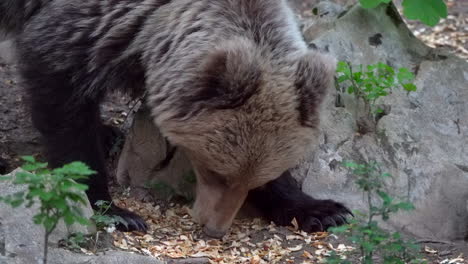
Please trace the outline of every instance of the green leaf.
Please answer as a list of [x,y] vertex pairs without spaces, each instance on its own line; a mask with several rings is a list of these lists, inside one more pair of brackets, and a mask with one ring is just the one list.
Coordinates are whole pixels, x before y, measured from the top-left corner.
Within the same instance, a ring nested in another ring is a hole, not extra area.
[[396,205],[396,207],[401,209],[404,210],[408,211],[416,209],[415,208],[415,207],[412,203],[406,202],[401,202]]
[[0,176],[0,181],[3,181],[12,180],[12,176]]
[[385,111],[381,108],[377,108],[375,111],[375,113],[379,114],[384,112]]
[[342,73],[346,76],[350,77],[351,75],[351,71],[348,64],[347,63],[343,61],[339,61],[337,64],[337,68],[336,71],[340,73]]
[[95,204],[98,208],[107,210],[111,205],[111,202],[102,200],[99,200],[95,202]]
[[405,83],[407,84],[402,84],[403,88],[407,91],[409,92],[413,92],[417,90],[417,89],[416,85],[415,85],[411,83]]
[[14,208],[16,208],[20,206],[24,203],[24,200],[23,200],[17,199],[19,200],[14,200],[10,201],[10,205]]
[[26,172],[19,172],[15,174],[15,183],[18,184],[24,184],[30,181],[31,175],[30,173]]
[[72,162],[72,163],[64,165],[62,168],[58,168],[53,171],[56,174],[62,174],[69,175],[70,178],[75,179],[79,179],[84,178],[80,176],[88,176],[96,173],[96,171],[91,170],[87,165],[81,162]]
[[35,158],[32,156],[22,156],[21,159],[27,162],[34,163],[36,162]]
[[344,162],[343,164],[345,167],[352,168],[357,168],[358,166],[358,164],[354,162],[346,161],[348,162]]
[[414,79],[414,74],[411,72],[406,68],[400,68],[398,72],[397,77],[399,81],[399,82],[403,82],[410,81]]
[[65,211],[67,208],[68,207],[66,201],[62,199],[55,199],[50,202],[50,203],[53,207],[58,209],[62,211]]
[[395,239],[400,239],[401,238],[401,234],[398,232],[396,232],[392,234],[392,237]]
[[423,23],[429,26],[434,26],[438,23],[441,18],[447,18],[447,7],[443,0],[404,0],[402,4],[403,6],[403,12],[405,16],[409,19],[414,20],[419,20]]
[[68,213],[66,214],[65,214],[63,218],[64,218],[64,220],[65,224],[69,226],[75,223],[75,218],[73,214],[69,213]]
[[381,4],[382,3],[388,3],[392,0],[360,0],[360,4],[365,8],[374,8]]
[[386,177],[391,177],[391,174],[389,173],[383,173],[382,172],[381,177],[388,178]]
[[55,195],[51,192],[41,192],[43,193],[39,193],[39,195],[38,195],[41,200],[44,201],[50,201],[54,196]]
[[76,184],[72,187],[75,188],[75,189],[80,191],[84,191],[88,190],[89,187],[87,185],[83,184]]
[[337,82],[340,83],[344,82],[345,81],[349,80],[348,76],[344,75],[342,75],[338,77]]

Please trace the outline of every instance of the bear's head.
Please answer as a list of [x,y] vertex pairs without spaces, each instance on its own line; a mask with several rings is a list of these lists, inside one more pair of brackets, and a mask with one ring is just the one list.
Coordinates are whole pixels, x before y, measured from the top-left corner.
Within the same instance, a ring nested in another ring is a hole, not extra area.
[[227,232],[236,214],[242,205],[249,191],[279,177],[284,172],[297,164],[318,138],[319,108],[333,79],[335,68],[335,59],[312,51],[299,51],[282,58],[275,58],[247,40],[235,40],[211,52],[199,66],[199,73],[192,78],[190,91],[180,96],[178,113],[162,126],[162,130],[172,143],[183,149],[190,159],[197,176],[197,190],[193,213],[197,221],[204,226],[204,233],[214,237],[221,237]]

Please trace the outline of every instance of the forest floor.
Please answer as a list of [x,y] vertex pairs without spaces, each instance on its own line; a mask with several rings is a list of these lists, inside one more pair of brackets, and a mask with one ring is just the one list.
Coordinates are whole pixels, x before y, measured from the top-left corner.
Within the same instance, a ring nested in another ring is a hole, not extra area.
[[[174,203],[165,213],[152,204],[144,204],[127,197],[117,200],[121,204],[134,209],[144,215],[151,224],[150,236],[139,234],[130,234],[116,233],[114,245],[122,249],[137,251],[144,254],[158,255],[167,260],[170,256],[175,257],[185,254],[199,257],[199,261],[177,262],[173,263],[206,263],[206,257],[211,254],[218,254],[219,263],[224,258],[229,263],[228,257],[238,257],[252,251],[256,255],[269,254],[271,258],[282,256],[282,263],[301,263],[308,261],[315,263],[331,250],[340,251],[347,250],[350,244],[342,239],[322,233],[316,234],[306,234],[286,228],[275,227],[257,220],[237,220],[230,235],[223,241],[204,240],[201,233],[191,222],[184,206]],[[33,129],[25,103],[24,91],[18,83],[15,65],[6,64],[0,59],[0,173],[10,171],[20,165],[19,155],[34,155],[40,158],[42,154],[38,133]],[[434,47],[445,47],[463,58],[468,59],[468,0],[448,0],[449,17],[433,28],[427,27],[417,22],[407,21],[409,26],[417,37],[421,38],[427,45]],[[452,243],[440,241],[435,241],[428,243],[422,243],[424,256],[432,263],[446,263],[464,253],[465,259],[468,254],[468,245],[461,243]],[[125,122],[130,110],[134,104],[128,97],[117,94],[110,94],[103,107],[103,118],[106,123],[119,127]],[[304,18],[310,15],[316,0],[292,0]],[[335,0],[341,3],[352,3],[354,0]],[[249,263],[263,263],[254,257]],[[359,262],[354,255],[350,260],[353,264]],[[120,193],[120,189],[111,181],[114,190]],[[115,163],[115,158],[109,165],[111,171]],[[165,240],[164,244],[156,243],[154,237],[159,241]],[[191,227],[186,230],[180,228],[185,225]],[[167,205],[158,206],[164,209]]]

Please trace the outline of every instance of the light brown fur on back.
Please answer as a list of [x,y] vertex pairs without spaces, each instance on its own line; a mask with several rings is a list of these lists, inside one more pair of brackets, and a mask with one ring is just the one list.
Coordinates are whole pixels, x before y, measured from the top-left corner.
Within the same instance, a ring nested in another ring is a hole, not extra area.
[[153,35],[140,36],[139,41],[145,41],[156,48],[146,54],[145,58],[152,71],[148,72],[147,84],[151,90],[149,103],[156,123],[171,142],[179,146],[187,153],[196,171],[198,182],[194,215],[205,228],[205,232],[214,236],[220,236],[226,232],[249,191],[278,177],[286,170],[296,165],[318,137],[319,109],[333,76],[335,61],[327,56],[308,50],[300,35],[289,8],[283,0],[252,0],[186,1],[175,1],[160,10],[161,17],[155,16],[156,24]]

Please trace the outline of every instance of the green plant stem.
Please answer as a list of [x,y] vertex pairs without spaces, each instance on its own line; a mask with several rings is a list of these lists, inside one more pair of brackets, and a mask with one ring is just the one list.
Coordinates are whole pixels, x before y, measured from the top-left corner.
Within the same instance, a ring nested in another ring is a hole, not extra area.
[[50,234],[52,233],[56,226],[56,223],[50,231],[48,231],[46,230],[44,238],[43,258],[43,264],[47,264],[48,252],[48,243]]
[[104,216],[111,207],[113,203],[113,201],[110,201],[108,206],[105,208],[104,212],[102,212],[102,216],[103,214]]
[[97,251],[97,243],[98,245],[100,231],[97,231],[96,234],[94,244],[93,252],[96,253]]
[[356,123],[359,118],[358,117],[358,113],[359,99],[361,95],[360,90],[360,89],[356,83],[353,77],[353,69],[351,63],[347,61],[348,62],[346,62],[350,70],[350,80],[354,88],[354,94],[357,100],[356,99],[355,113]]
[[46,231],[44,238],[44,242],[43,255],[43,264],[47,264],[48,250],[48,244],[49,236],[51,232]]
[[369,212],[368,222],[368,226],[370,226],[374,216],[374,213],[372,211],[373,206],[372,201],[371,192],[369,191],[367,191],[367,197]]
[[[364,104],[364,112],[369,114],[370,116],[371,110],[371,108],[369,103],[365,98],[362,92],[360,87],[355,81],[354,77],[353,68],[350,62],[346,62],[350,70],[350,74],[351,76],[350,80],[354,88],[354,92],[356,100],[355,113],[356,123],[358,124],[360,118],[359,113],[359,106],[360,100],[361,98]],[[368,116],[364,118],[368,118],[370,117]]]
[[[47,228],[45,228],[44,244],[43,255],[43,264],[47,264],[48,252],[48,243],[50,234],[54,231],[58,223],[59,222],[55,222],[53,226],[49,229],[51,230],[47,230]],[[48,208],[46,212],[48,216],[50,212],[50,210]]]
[[[374,212],[372,212],[373,205],[372,202],[372,194],[370,190],[367,190],[367,199],[369,211],[368,223],[367,224],[369,229],[370,227],[374,216]],[[366,260],[372,261],[373,252],[371,251],[369,252],[364,252],[363,256],[365,256],[363,259],[363,263],[370,263]],[[366,235],[367,238],[369,238],[369,235]],[[364,251],[364,250],[365,249],[361,250]]]

